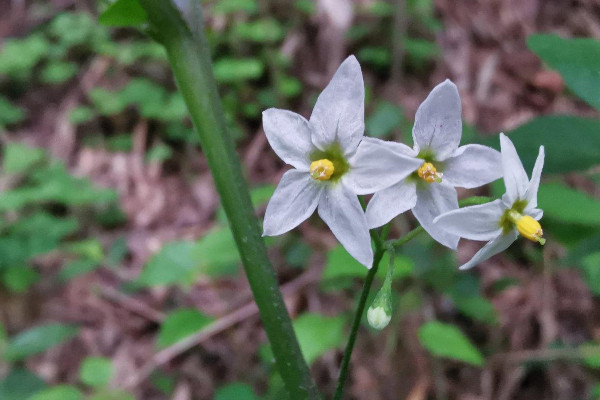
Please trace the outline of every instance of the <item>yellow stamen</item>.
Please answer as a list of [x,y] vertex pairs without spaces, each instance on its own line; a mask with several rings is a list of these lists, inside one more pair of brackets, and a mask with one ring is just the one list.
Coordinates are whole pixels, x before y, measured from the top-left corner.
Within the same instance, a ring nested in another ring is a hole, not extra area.
[[513,210],[509,210],[509,218],[516,226],[519,233],[524,237],[532,241],[537,242],[544,245],[546,241],[543,237],[543,231],[541,226],[537,220],[532,217],[528,215],[523,215]]
[[417,171],[418,176],[424,180],[429,183],[436,182],[441,183],[443,174],[438,172],[434,165],[428,162],[426,162],[421,165]]
[[321,180],[321,181],[330,179],[335,170],[333,163],[327,159],[321,159],[311,163],[310,168],[310,173],[313,178],[317,180]]

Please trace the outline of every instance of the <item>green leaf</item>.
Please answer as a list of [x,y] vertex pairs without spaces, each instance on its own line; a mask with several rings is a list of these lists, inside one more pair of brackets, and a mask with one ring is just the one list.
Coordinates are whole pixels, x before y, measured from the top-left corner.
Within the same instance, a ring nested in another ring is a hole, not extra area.
[[258,10],[258,4],[256,0],[219,0],[215,5],[213,10],[215,14],[228,14],[238,12],[245,12],[249,14],[255,14]]
[[592,226],[600,225],[600,201],[595,198],[576,190],[569,188],[558,183],[541,184],[538,193],[538,205],[544,212],[544,216],[563,222]]
[[182,282],[187,279],[195,265],[197,260],[194,259],[193,254],[196,244],[189,241],[176,241],[164,245],[160,251],[151,258],[142,271],[137,281],[142,284],[152,286],[173,284]]
[[205,315],[194,309],[181,309],[170,313],[161,326],[157,341],[157,347],[161,349],[165,348],[195,333],[210,324],[215,319]]
[[264,66],[261,60],[254,58],[235,59],[233,58],[221,58],[214,63],[214,73],[216,80],[220,83],[236,83],[258,78],[263,74]]
[[13,369],[4,379],[0,381],[0,399],[5,400],[22,400],[27,399],[32,395],[44,389],[46,385],[44,381],[36,375],[24,369]]
[[345,319],[341,316],[329,317],[314,313],[306,313],[293,320],[293,326],[295,331],[304,357],[308,364],[312,364],[317,359],[325,353],[333,349],[339,348],[343,345],[345,337]]
[[531,35],[527,41],[528,47],[553,69],[557,70],[571,90],[588,103],[600,111],[600,41],[588,38],[565,39],[555,35]]
[[[0,131],[5,126],[15,124],[21,122],[25,117],[25,112],[20,108],[12,104],[9,100],[4,97],[0,95]],[[11,145],[10,143],[7,145]]]
[[231,383],[217,389],[215,392],[214,400],[260,400],[254,393],[253,389],[249,385],[241,383]]
[[74,63],[70,62],[59,61],[55,61],[50,63],[46,65],[42,71],[41,76],[42,82],[52,84],[59,84],[67,81],[74,77],[77,73],[78,69],[78,65]]
[[373,114],[367,118],[366,125],[366,133],[370,136],[381,138],[390,136],[394,130],[400,127],[403,119],[402,109],[396,105],[388,102],[383,102],[378,104]]
[[592,293],[597,296],[600,296],[600,252],[596,252],[588,255],[584,257],[581,261],[581,267],[583,271],[585,280]]
[[436,321],[432,321],[426,323],[419,328],[418,335],[420,343],[434,356],[448,358],[465,362],[477,366],[482,366],[485,360],[479,351],[459,329],[452,325],[443,323]]
[[114,373],[112,362],[110,359],[99,357],[87,357],[81,365],[79,375],[81,382],[93,387],[104,387],[108,385]]
[[117,0],[109,6],[99,17],[99,22],[104,25],[124,27],[139,26],[147,22],[147,16],[145,11],[137,0]]
[[74,387],[66,385],[59,385],[39,392],[32,396],[27,399],[30,400],[83,400],[83,394],[79,390]]
[[[517,149],[526,170],[530,174],[538,154],[540,145],[544,145],[546,155],[544,169],[544,173],[562,173],[585,170],[598,164],[598,154],[600,154],[600,120],[590,119],[571,116],[543,116],[535,119],[519,127],[510,133],[510,137]],[[499,143],[497,136],[489,144],[498,149]]]
[[8,39],[4,40],[0,49],[0,75],[5,74],[18,79],[26,78],[30,73],[34,66],[46,56],[51,46],[42,34],[33,34],[21,39]]
[[91,108],[84,106],[78,106],[70,111],[69,116],[69,120],[71,124],[77,125],[85,123],[90,121],[94,118],[95,114]]
[[22,266],[12,266],[2,271],[2,283],[13,292],[20,293],[24,293],[32,285],[38,282],[40,278],[40,274],[29,267],[21,265]]
[[3,172],[9,174],[22,173],[26,171],[35,164],[41,161],[45,158],[45,153],[43,149],[31,147],[18,143],[9,143],[4,146],[3,162],[2,164]]
[[598,343],[591,342],[585,343],[579,346],[578,349],[581,353],[583,355],[583,359],[586,365],[591,368],[600,368],[600,346]]
[[391,54],[388,48],[379,46],[367,46],[359,50],[357,54],[358,59],[362,62],[368,64],[381,68],[386,68],[390,65],[391,61]]
[[259,43],[273,43],[281,40],[284,36],[285,32],[283,28],[277,20],[272,18],[267,18],[256,21],[239,23],[235,25],[234,31],[235,35],[240,37],[243,40],[247,40]]
[[87,400],[135,400],[133,395],[123,390],[104,390],[99,392],[95,393],[87,398]]
[[77,327],[58,323],[52,323],[45,325],[35,327],[19,334],[10,340],[6,349],[4,356],[5,359],[11,361],[17,361],[39,353],[64,342],[76,336],[80,330]]

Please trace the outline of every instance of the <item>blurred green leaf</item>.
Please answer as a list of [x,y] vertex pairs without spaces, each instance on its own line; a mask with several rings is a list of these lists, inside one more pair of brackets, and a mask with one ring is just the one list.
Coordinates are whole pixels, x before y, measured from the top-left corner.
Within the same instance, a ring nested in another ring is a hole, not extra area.
[[131,394],[123,390],[103,390],[93,394],[86,399],[89,400],[135,400],[135,397]]
[[412,64],[415,68],[422,69],[425,63],[436,58],[440,53],[440,49],[436,43],[436,42],[424,39],[413,38],[405,37],[404,42],[405,49],[407,56],[408,62]]
[[28,398],[28,400],[83,400],[83,394],[79,390],[74,387],[66,385],[59,385],[54,387],[43,390],[39,392]]
[[137,281],[147,286],[166,285],[179,283],[187,280],[197,261],[193,256],[196,243],[188,241],[176,241],[164,245],[160,251],[151,258],[142,271]]
[[565,39],[555,35],[540,34],[529,36],[527,43],[528,47],[553,69],[559,72],[568,86],[581,98],[600,111],[600,41],[590,38]]
[[195,333],[208,325],[214,321],[214,318],[205,315],[194,309],[180,309],[170,313],[162,324],[157,339],[157,348],[163,349]]
[[52,21],[49,28],[50,35],[57,39],[59,43],[67,48],[82,45],[86,45],[92,48],[96,48],[110,39],[107,29],[99,25],[91,14],[84,12],[61,12]]
[[[511,132],[509,136],[517,149],[526,170],[530,173],[537,157],[540,145],[544,145],[546,155],[544,169],[544,173],[562,173],[585,170],[598,164],[598,154],[600,154],[600,120],[571,116],[543,116],[535,119],[519,127]],[[499,141],[497,137],[488,143],[493,147],[499,148]]]
[[4,355],[5,360],[14,361],[23,359],[46,350],[70,339],[76,336],[80,330],[77,327],[58,323],[52,323],[35,327],[23,332],[12,338],[9,342]]
[[0,95],[0,131],[7,125],[15,124],[21,122],[25,117],[25,112],[20,108],[12,104],[9,100],[4,97]]
[[357,54],[357,58],[362,62],[380,68],[386,68],[390,66],[391,60],[391,54],[388,48],[379,46],[368,46],[360,49]]
[[268,18],[249,22],[244,22],[236,24],[234,28],[234,34],[242,39],[243,39],[259,43],[271,43],[276,42],[282,39],[285,33],[283,28],[277,20],[272,18]]
[[245,58],[241,59],[229,58],[221,58],[214,62],[214,72],[216,80],[220,83],[235,83],[242,82],[258,78],[263,74],[264,66],[263,62],[256,58]]
[[4,150],[2,168],[4,173],[10,174],[27,172],[26,171],[31,167],[45,158],[45,152],[43,149],[31,147],[16,142],[12,143],[8,143],[4,146]]
[[394,7],[389,3],[383,0],[376,0],[369,3],[367,7],[365,7],[365,11],[369,14],[379,17],[383,17],[392,16],[394,13]]
[[213,12],[216,14],[228,14],[238,12],[245,12],[249,14],[255,14],[258,10],[258,4],[256,0],[220,0],[214,5]]
[[0,399],[5,400],[26,400],[32,395],[46,387],[46,383],[36,375],[26,370],[17,368],[11,371],[3,380],[0,380]]
[[116,0],[100,15],[98,19],[101,24],[109,26],[130,27],[139,26],[147,22],[147,17],[146,13],[137,0]]
[[397,129],[401,126],[403,119],[403,113],[401,108],[394,104],[387,102],[380,102],[377,106],[374,112],[366,119],[366,131],[369,136],[380,138],[389,137],[395,129]]
[[584,257],[581,262],[581,267],[584,273],[584,278],[591,292],[596,296],[600,296],[600,252],[595,252]]
[[87,357],[80,366],[79,377],[82,382],[93,387],[104,387],[108,385],[114,373],[112,362],[110,359],[101,357]]
[[74,63],[70,62],[59,61],[55,61],[50,63],[45,66],[41,73],[41,80],[46,83],[53,84],[59,84],[68,81],[76,75],[78,71],[78,65]]
[[226,385],[221,387],[215,391],[214,400],[260,400],[254,393],[253,389],[249,385],[241,383],[230,383]]
[[90,108],[85,106],[78,106],[72,110],[69,114],[69,120],[72,124],[77,125],[82,124],[88,122],[93,119],[95,115],[94,111]]
[[485,360],[479,351],[461,331],[455,326],[436,321],[432,321],[426,323],[419,328],[418,335],[420,343],[434,356],[448,358],[468,363],[477,366],[482,366]]
[[36,271],[25,265],[13,266],[2,271],[2,283],[13,292],[20,293],[24,293],[32,285],[36,283],[40,280],[40,274]]
[[149,150],[146,155],[146,160],[149,161],[162,162],[168,160],[172,156],[173,152],[171,148],[163,143],[158,143]]
[[539,206],[544,212],[544,216],[564,222],[595,226],[600,224],[600,200],[599,200],[581,192],[567,187],[559,183],[550,183],[540,185],[538,193],[538,202]]
[[66,263],[64,267],[60,270],[59,277],[60,281],[66,282],[78,276],[86,274],[95,270],[100,266],[99,262],[94,260],[88,259],[78,259]]
[[51,46],[43,36],[42,34],[38,33],[29,35],[22,39],[4,39],[0,51],[0,75],[5,74],[13,78],[22,79],[27,77],[31,72],[33,67],[41,61],[48,53]]
[[345,338],[345,320],[342,316],[330,317],[314,313],[304,313],[293,321],[293,326],[297,336],[304,357],[308,364],[312,364],[318,358],[328,351],[342,346]]
[[578,349],[581,353],[583,355],[583,359],[586,365],[591,368],[600,368],[600,344],[593,342],[589,342],[583,344],[578,347]]
[[310,16],[316,14],[316,7],[315,3],[311,0],[295,0],[294,4],[295,8],[304,13]]

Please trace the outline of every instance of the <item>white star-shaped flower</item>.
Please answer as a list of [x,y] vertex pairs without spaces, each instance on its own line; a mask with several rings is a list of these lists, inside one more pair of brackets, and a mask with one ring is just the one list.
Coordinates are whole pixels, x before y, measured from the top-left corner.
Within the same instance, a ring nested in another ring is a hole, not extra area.
[[438,227],[458,236],[473,240],[489,241],[482,249],[477,252],[471,260],[460,267],[460,269],[467,269],[474,266],[509,247],[516,239],[519,233],[528,239],[544,244],[543,232],[539,222],[544,212],[537,208],[537,194],[544,161],[544,147],[541,146],[532,174],[531,180],[529,180],[512,142],[504,134],[500,134],[502,161],[506,191],[501,200],[497,200],[481,205],[467,207],[446,213],[436,218],[434,222]]
[[364,137],[364,85],[360,65],[354,56],[350,56],[341,64],[331,81],[318,98],[309,121],[292,112],[278,109],[269,109],[263,112],[263,126],[270,145],[281,159],[296,168],[285,173],[267,207],[264,220],[264,235],[272,236],[284,233],[292,229],[308,218],[318,206],[318,213],[347,251],[362,264],[371,268],[373,255],[367,221],[357,195],[373,193],[391,185],[406,177],[419,166],[419,162],[396,152],[390,142]]
[[461,103],[457,88],[449,79],[435,87],[417,110],[412,134],[414,143],[413,149],[400,143],[393,143],[398,152],[419,161],[420,166],[417,171],[400,182],[375,194],[368,205],[366,213],[369,227],[374,228],[385,224],[398,215],[410,209],[423,228],[436,240],[449,248],[456,249],[460,237],[442,230],[432,223],[434,219],[441,214],[458,208],[457,192],[454,187],[474,188],[496,180],[502,176],[500,152],[486,146],[474,144],[459,147],[462,132]]

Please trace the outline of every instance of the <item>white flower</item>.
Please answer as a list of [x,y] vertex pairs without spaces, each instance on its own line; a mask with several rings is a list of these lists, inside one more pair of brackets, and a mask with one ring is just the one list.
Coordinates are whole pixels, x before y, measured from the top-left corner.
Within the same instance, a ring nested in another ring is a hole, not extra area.
[[451,81],[447,80],[436,86],[417,110],[413,130],[414,148],[398,143],[394,143],[396,151],[418,160],[420,167],[414,173],[398,183],[375,194],[368,205],[366,213],[369,227],[374,228],[385,224],[398,215],[410,209],[421,225],[435,240],[452,249],[456,249],[460,237],[444,231],[433,224],[434,218],[441,214],[458,208],[457,194],[454,187],[474,188],[498,179],[502,176],[500,152],[485,146],[474,144],[459,147],[462,132],[461,103],[457,88]]
[[347,251],[362,264],[371,268],[373,255],[370,237],[365,215],[357,196],[375,192],[398,182],[417,168],[420,163],[395,152],[388,142],[364,136],[364,86],[360,65],[354,56],[350,56],[341,64],[331,81],[318,98],[309,121],[294,112],[270,108],[263,113],[263,125],[269,143],[281,159],[296,168],[285,173],[267,207],[264,220],[264,235],[272,236],[284,233],[292,229],[308,218],[318,206],[318,213]]
[[437,226],[453,234],[472,240],[489,241],[482,249],[477,252],[471,260],[460,267],[460,269],[467,269],[474,266],[509,247],[516,239],[519,233],[530,240],[544,244],[543,232],[539,222],[544,212],[537,208],[537,194],[544,161],[544,147],[541,146],[532,174],[531,180],[529,180],[512,142],[504,134],[500,134],[502,161],[506,191],[501,200],[497,200],[481,205],[467,207],[446,213],[436,218],[434,222]]

